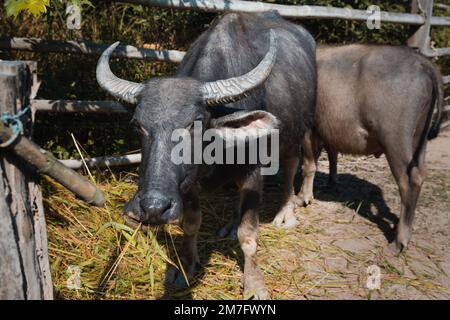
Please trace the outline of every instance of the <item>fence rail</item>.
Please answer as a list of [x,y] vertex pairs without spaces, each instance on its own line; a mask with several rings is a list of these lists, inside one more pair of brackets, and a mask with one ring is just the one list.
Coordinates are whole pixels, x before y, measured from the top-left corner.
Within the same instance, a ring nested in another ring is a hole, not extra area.
[[[11,38],[0,40],[0,49],[40,52],[68,53],[94,55],[100,55],[109,45],[100,44],[86,41],[47,40],[36,38]],[[176,63],[180,63],[185,55],[185,51],[171,50],[158,50],[142,48],[129,45],[119,45],[116,50],[112,53],[113,57],[140,59],[148,61],[166,61]],[[440,56],[446,54],[450,55],[450,48],[443,48],[430,50],[432,56]],[[450,75],[442,77],[445,84],[450,83]],[[43,103],[39,108],[50,108],[49,101],[46,107]],[[74,108],[80,107],[82,100]],[[89,112],[93,110],[82,111]],[[63,108],[60,109],[64,112]]]
[[448,10],[450,9],[450,5],[437,3],[434,5],[438,8]]
[[[88,41],[47,40],[38,38],[23,38],[16,37],[12,38],[0,39],[0,49],[39,52],[67,53],[93,55],[100,55],[109,46],[105,44],[100,44]],[[112,54],[112,57],[120,57],[134,59],[141,59],[149,61],[168,61],[178,63],[183,59],[185,52],[176,50],[159,50],[140,48],[130,45],[119,45]]]
[[[366,21],[370,18],[372,13],[365,10],[345,8],[340,8],[320,6],[296,5],[286,5],[236,0],[140,0],[112,0],[118,2],[168,8],[173,8],[195,10],[200,10],[210,12],[247,12],[252,13],[276,10],[282,17],[293,18],[326,19],[340,19],[362,21]],[[425,23],[426,18],[419,14],[380,11],[381,22],[398,23],[414,25],[421,25]],[[431,25],[436,26],[450,26],[450,17],[431,17]]]
[[[274,10],[284,17],[291,18],[326,19],[339,19],[359,21],[369,21],[374,18],[374,12],[371,10],[366,10],[318,6],[298,5],[285,5],[237,0],[130,0],[113,0],[116,2],[122,2],[141,5],[183,9],[198,10],[213,12],[262,12]],[[419,26],[419,28],[412,38],[410,44],[414,47],[418,47],[423,54],[430,57],[435,57],[450,54],[450,48],[441,48],[431,50],[429,44],[429,31],[431,26],[450,26],[450,17],[441,17],[433,16],[433,0],[413,0],[413,9],[414,13],[406,13],[379,11],[377,15],[381,22],[406,24]]]
[[40,112],[55,112],[78,113],[105,113],[109,114],[114,113],[127,113],[133,110],[129,107],[124,105],[118,102],[112,101],[95,101],[73,100],[50,100],[36,99],[31,101],[31,107],[33,111]]
[[[107,167],[120,166],[135,165],[140,163],[142,158],[142,153],[136,153],[134,154],[125,155],[119,156],[109,156],[89,158],[84,160],[85,164],[84,164],[82,160],[71,159],[67,160],[58,160],[63,164],[68,167],[72,169],[81,169],[86,164],[89,168],[103,168]],[[441,128],[442,129],[450,125],[450,119],[442,123]],[[450,112],[450,105],[448,105],[443,108],[443,112]],[[106,105],[109,101],[101,101]],[[112,102],[113,106],[116,103]]]
[[[141,153],[126,155],[118,156],[109,156],[90,158],[84,160],[86,165],[90,168],[101,168],[117,166],[123,166],[137,164],[141,163]],[[64,165],[72,169],[81,169],[84,165],[83,161],[72,159],[67,160],[58,160]]]
[[[33,99],[30,104],[32,109],[36,112],[52,112],[81,113],[104,113],[108,114],[115,113],[131,113],[135,110],[133,108],[115,101],[109,101],[105,100],[99,101],[69,100],[53,100]],[[443,106],[443,111],[446,112],[450,111],[450,105]],[[450,100],[450,96],[445,98],[445,100]]]

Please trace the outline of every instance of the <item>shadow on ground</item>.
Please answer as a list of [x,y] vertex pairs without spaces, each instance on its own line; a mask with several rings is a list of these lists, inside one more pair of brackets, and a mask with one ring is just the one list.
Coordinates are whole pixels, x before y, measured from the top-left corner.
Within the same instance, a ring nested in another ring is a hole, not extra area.
[[[338,174],[338,184],[332,188],[327,185],[328,175],[317,171],[315,181],[314,190],[315,198],[321,201],[341,203],[353,210],[362,217],[376,224],[383,233],[388,243],[394,240],[394,231],[393,227],[399,222],[397,216],[392,213],[385,200],[381,188],[376,185],[358,177],[352,174]],[[222,217],[211,217],[203,205],[203,221],[200,233],[200,240],[207,238],[212,245],[199,245],[201,264],[193,281],[190,288],[178,289],[166,283],[164,293],[159,299],[192,299],[192,291],[202,279],[205,273],[204,267],[214,252],[218,252],[228,258],[235,259],[242,272],[244,263],[243,256],[237,240],[222,239],[217,236],[215,232],[232,217],[233,211],[238,200],[237,191],[234,187],[228,187],[217,192],[203,194],[200,201],[212,204],[217,210],[217,204],[223,204]],[[271,223],[281,204],[282,177],[276,176],[266,180],[264,188],[264,201],[260,216],[260,223]],[[182,236],[178,236],[174,239],[177,249],[181,247]],[[166,236],[162,231],[158,236],[158,241],[166,241]],[[176,253],[172,252],[172,260],[177,261]],[[299,190],[299,182],[295,188]],[[300,181],[299,174],[296,181]]]

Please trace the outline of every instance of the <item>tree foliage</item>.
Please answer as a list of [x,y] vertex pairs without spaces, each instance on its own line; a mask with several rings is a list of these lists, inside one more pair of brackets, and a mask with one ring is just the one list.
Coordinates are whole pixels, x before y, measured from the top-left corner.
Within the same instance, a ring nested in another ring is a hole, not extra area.
[[[35,16],[25,9],[14,18],[4,19],[7,7],[0,6],[0,35],[7,37],[33,37],[49,39],[74,40],[88,40],[99,43],[109,44],[116,41],[146,48],[187,50],[192,42],[202,33],[219,14],[189,10],[168,9],[97,0],[91,0],[92,6],[82,0],[78,0],[83,7],[81,26],[81,30],[70,30],[66,28],[65,12],[66,4],[76,2],[73,0],[50,0],[45,12]],[[108,116],[88,114],[38,114],[35,130],[35,139],[42,146],[52,151],[60,158],[74,157],[78,156],[70,135],[72,131],[89,155],[96,156],[111,154],[121,154],[139,148],[139,142],[130,128],[127,116]],[[5,51],[0,53],[0,59],[17,59],[38,61],[39,78],[42,82],[37,98],[48,99],[99,100],[112,98],[100,89],[95,79],[95,69],[98,57],[94,56],[52,53],[37,53]],[[409,37],[414,33],[417,27],[398,24],[382,23],[380,29],[369,30],[365,23],[336,19],[322,20],[298,19],[292,21],[302,24],[311,32],[318,43],[330,43],[339,44],[357,42],[365,42],[404,45]],[[164,62],[147,62],[129,59],[111,59],[111,66],[114,72],[122,78],[140,82],[155,76],[174,75],[176,64]],[[410,12],[410,0],[274,0],[262,0],[283,4],[316,5],[352,8],[366,10],[369,5],[376,4],[384,11],[403,12]],[[432,27],[432,37],[435,47],[450,47],[450,28]],[[450,56],[438,59],[443,74],[450,75]],[[435,9],[434,14],[450,16],[450,9]]]
[[47,9],[50,5],[50,0],[6,0],[5,4],[7,16],[12,16],[16,17],[21,12],[26,10],[27,11],[35,16],[37,16],[43,13],[47,12]]
[[[21,12],[25,11],[31,14],[36,17],[41,15],[47,12],[47,10],[50,6],[50,0],[6,0],[4,4],[6,9],[6,16],[14,16],[15,19]],[[83,5],[88,5],[92,6],[92,3],[88,0],[69,0],[68,2],[72,3],[79,6],[81,9]],[[60,0],[53,0],[58,1]]]

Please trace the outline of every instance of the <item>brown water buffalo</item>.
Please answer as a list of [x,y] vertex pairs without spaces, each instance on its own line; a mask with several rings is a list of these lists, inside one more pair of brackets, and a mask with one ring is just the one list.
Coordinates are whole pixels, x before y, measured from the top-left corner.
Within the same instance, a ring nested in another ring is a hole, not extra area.
[[[303,173],[303,180],[301,189],[297,196],[297,205],[307,205],[313,197],[313,182],[319,156],[322,146],[327,150],[330,163],[329,183],[336,183],[337,167],[337,153],[380,156],[385,154],[394,177],[398,185],[401,199],[401,210],[395,240],[391,246],[395,253],[399,253],[406,248],[410,239],[416,204],[425,176],[425,154],[427,141],[436,137],[440,127],[443,100],[442,77],[437,67],[426,58],[407,47],[378,45],[347,45],[343,46],[319,46],[316,51],[318,72],[318,91],[314,130],[307,143],[311,147],[304,150]],[[437,110],[436,120],[432,122],[433,110]]]

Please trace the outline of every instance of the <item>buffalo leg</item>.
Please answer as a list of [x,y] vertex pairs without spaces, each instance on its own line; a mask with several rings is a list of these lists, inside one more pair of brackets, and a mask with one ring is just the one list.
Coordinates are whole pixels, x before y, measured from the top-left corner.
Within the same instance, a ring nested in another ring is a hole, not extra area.
[[231,240],[237,240],[237,232],[240,221],[240,206],[239,204],[235,210],[234,210],[232,219],[231,221],[227,223],[218,230],[217,235],[218,236],[222,238],[227,238]]
[[185,276],[181,270],[181,266],[179,269],[172,266],[169,269],[165,280],[182,288],[187,287],[186,276],[188,281],[195,275],[196,266],[200,263],[197,248],[197,238],[201,223],[201,214],[198,197],[197,195],[192,194],[185,198],[183,202],[184,208],[182,227],[184,232],[182,248],[180,252],[180,259]]
[[258,210],[261,203],[263,183],[259,168],[244,179],[239,181],[241,218],[238,230],[238,237],[241,248],[244,254],[244,273],[243,277],[244,293],[244,297],[252,293],[254,299],[268,299],[268,294],[264,282],[263,276],[257,265],[256,259],[256,255],[258,236],[258,225],[259,221]]
[[295,205],[296,198],[294,190],[294,182],[295,176],[299,161],[298,156],[292,157],[287,160],[283,162],[284,176],[284,181],[283,200],[281,208],[274,219],[272,223],[278,227],[291,228],[297,225],[298,222],[294,215]]
[[302,178],[303,176],[302,185],[300,191],[297,195],[297,204],[301,206],[310,204],[313,198],[313,185],[315,173],[317,169],[318,160],[320,153],[320,142],[313,132],[310,131],[306,133],[302,143],[302,155],[303,159],[302,168]]
[[328,186],[332,187],[336,185],[337,183],[337,156],[338,154],[334,149],[330,148],[326,148],[329,164],[329,169]]
[[425,163],[425,145],[417,159],[417,162],[413,160],[412,153],[404,155],[406,152],[401,149],[394,153],[395,147],[385,153],[393,174],[398,185],[401,201],[401,205],[400,218],[397,227],[395,241],[391,244],[391,248],[395,254],[397,254],[406,249],[412,234],[412,227],[414,219],[416,206],[422,185],[426,174]]

